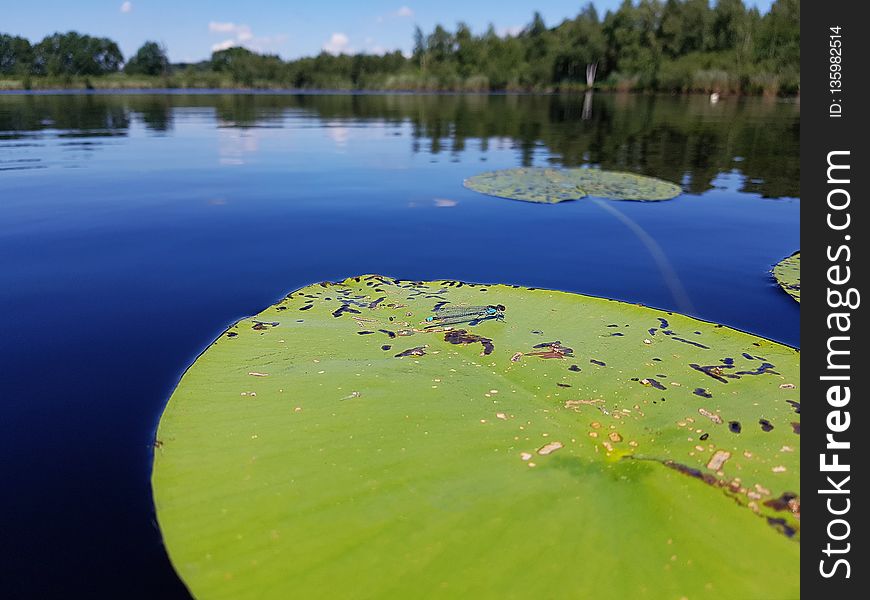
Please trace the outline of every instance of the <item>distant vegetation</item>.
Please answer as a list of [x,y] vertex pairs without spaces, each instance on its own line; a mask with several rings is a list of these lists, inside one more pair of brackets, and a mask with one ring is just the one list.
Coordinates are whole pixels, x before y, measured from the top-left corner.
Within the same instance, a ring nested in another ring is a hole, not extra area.
[[800,22],[799,0],[776,0],[766,15],[744,5],[742,0],[717,0],[712,8],[708,0],[625,0],[619,8],[600,17],[591,3],[575,17],[550,28],[537,12],[528,26],[514,35],[499,35],[493,27],[478,35],[462,22],[452,31],[439,25],[428,35],[416,28],[412,55],[408,58],[398,51],[381,55],[361,54],[336,56],[326,53],[290,61],[237,47],[213,53],[210,60],[194,64],[170,64],[164,47],[149,41],[126,63],[115,41],[69,32],[52,34],[35,45],[23,38],[0,33],[0,87],[46,88],[79,86],[117,88],[150,87],[215,88],[226,87],[264,88],[489,91],[571,91],[595,88],[628,91],[707,92],[783,95],[799,94]]

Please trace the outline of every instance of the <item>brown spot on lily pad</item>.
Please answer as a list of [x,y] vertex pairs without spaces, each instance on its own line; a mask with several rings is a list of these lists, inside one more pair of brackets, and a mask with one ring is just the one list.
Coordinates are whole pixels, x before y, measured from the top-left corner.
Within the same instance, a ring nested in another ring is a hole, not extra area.
[[727,451],[721,450],[717,450],[712,456],[707,464],[707,468],[711,470],[716,471],[720,470],[727,460],[731,457],[731,453]]
[[548,455],[562,448],[563,448],[563,443],[556,441],[547,444],[538,449],[537,452],[540,455]]
[[530,356],[537,356],[544,359],[562,359],[568,356],[573,356],[573,349],[564,346],[558,341],[535,345],[534,348],[546,348],[548,349],[535,352],[525,353]]
[[719,424],[723,422],[722,418],[717,414],[703,408],[698,409],[699,414],[708,418],[714,423]]
[[[605,402],[600,399],[594,399],[592,400],[569,400],[565,402],[564,407],[566,408],[575,409],[582,405],[593,405]],[[597,426],[594,423],[593,426]]]
[[420,356],[424,355],[426,354],[425,350],[428,346],[421,346],[408,349],[395,355],[395,357]]
[[790,492],[783,492],[779,497],[768,500],[763,503],[766,506],[776,511],[788,511],[799,515],[800,511],[800,498],[796,493]]
[[488,355],[493,352],[494,348],[492,339],[470,333],[462,329],[447,331],[443,339],[450,344],[465,345],[476,343],[480,343],[483,347],[482,355]]

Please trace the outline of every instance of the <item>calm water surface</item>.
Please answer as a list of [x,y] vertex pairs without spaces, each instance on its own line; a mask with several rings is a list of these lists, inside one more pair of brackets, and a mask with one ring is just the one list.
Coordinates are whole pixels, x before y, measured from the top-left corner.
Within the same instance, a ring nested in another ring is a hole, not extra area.
[[[798,346],[799,306],[777,288],[767,272],[775,262],[799,248],[799,106],[793,102],[727,99],[713,106],[706,99],[597,95],[584,107],[584,97],[500,96],[145,94],[68,95],[0,95],[0,412],[3,594],[48,597],[185,597],[165,556],[154,520],[149,487],[151,444],[162,407],[185,367],[229,324],[274,302],[288,291],[313,282],[369,273],[416,279],[446,278],[555,288],[632,301],[691,314]],[[587,199],[548,207],[481,196],[462,187],[463,179],[483,171],[521,165],[595,165],[647,174],[682,183],[684,195],[660,204]]]

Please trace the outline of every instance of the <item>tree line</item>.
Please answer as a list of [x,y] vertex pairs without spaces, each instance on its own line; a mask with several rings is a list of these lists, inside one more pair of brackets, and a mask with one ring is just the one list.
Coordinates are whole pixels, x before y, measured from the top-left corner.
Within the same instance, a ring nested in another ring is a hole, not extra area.
[[689,92],[799,94],[800,24],[799,0],[775,0],[766,15],[744,5],[743,0],[696,0],[624,0],[619,8],[600,16],[591,2],[575,17],[550,27],[537,12],[521,32],[500,35],[492,25],[483,33],[474,33],[466,23],[458,23],[452,31],[438,24],[430,34],[415,28],[413,52],[408,57],[401,53],[337,55],[326,53],[290,61],[238,47],[214,52],[209,60],[193,64],[170,64],[164,47],[148,41],[127,61],[114,41],[73,32],[52,34],[34,45],[23,38],[0,33],[0,74],[15,77],[96,77],[122,71],[131,76],[162,77],[161,85],[172,87],[287,87],[291,88],[484,91],[553,91],[582,90],[592,86],[605,89]]

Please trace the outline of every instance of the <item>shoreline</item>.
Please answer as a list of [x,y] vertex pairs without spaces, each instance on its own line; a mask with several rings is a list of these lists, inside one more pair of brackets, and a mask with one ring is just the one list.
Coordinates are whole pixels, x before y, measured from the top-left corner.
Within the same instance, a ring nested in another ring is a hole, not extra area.
[[[626,90],[611,88],[595,88],[588,90],[465,90],[364,89],[350,89],[266,87],[223,86],[215,87],[169,87],[165,86],[105,87],[94,87],[66,86],[39,88],[9,87],[1,87],[4,82],[0,79],[0,96],[82,95],[207,95],[222,94],[245,95],[357,95],[456,96],[582,96],[588,92],[619,95],[704,97],[711,93],[703,91],[690,91],[672,92],[657,90]],[[771,100],[800,102],[800,94],[786,95],[736,93],[719,93],[720,99],[764,98]]]

